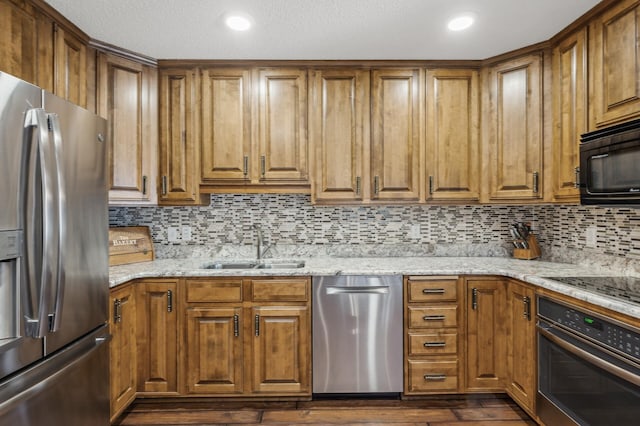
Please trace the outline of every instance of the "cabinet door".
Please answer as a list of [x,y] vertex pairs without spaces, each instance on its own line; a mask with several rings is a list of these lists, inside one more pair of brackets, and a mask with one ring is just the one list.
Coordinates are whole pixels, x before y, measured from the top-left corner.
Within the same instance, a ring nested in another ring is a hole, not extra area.
[[178,317],[176,309],[177,305],[177,282],[161,282],[144,282],[136,285],[138,325],[137,335],[138,347],[138,388],[139,392],[162,393],[177,393],[177,375]]
[[415,69],[372,70],[371,162],[371,200],[396,200],[417,201],[419,197],[421,131],[420,86],[420,71]]
[[168,69],[160,71],[160,204],[196,204],[200,202],[199,191],[199,148],[195,145],[199,142],[198,127],[198,102],[197,89],[199,85],[197,70],[187,70]]
[[255,307],[251,310],[253,322],[253,334],[251,344],[252,389],[253,393],[291,395],[310,395],[311,389],[311,382],[310,309],[306,306],[275,306],[271,307]]
[[187,328],[186,346],[183,351],[186,355],[185,372],[187,392],[191,394],[241,394],[243,390],[243,341],[241,323],[242,307],[189,307],[186,312]]
[[577,186],[578,178],[580,136],[587,131],[586,42],[586,29],[582,29],[565,38],[553,51],[553,58],[554,118],[555,122],[554,131],[554,196],[555,200],[572,201],[579,201],[579,190]]
[[512,60],[495,66],[491,71],[491,130],[489,164],[491,172],[490,196],[491,200],[509,200],[538,199],[542,197],[543,148],[542,79],[542,55],[535,54]]
[[324,70],[313,72],[313,91],[311,101],[310,134],[315,174],[312,193],[314,202],[335,201],[361,201],[365,197],[364,190],[368,190],[368,185],[362,185],[366,180],[364,164],[364,149],[368,134],[369,73],[365,71],[351,70]]
[[259,180],[264,183],[303,185],[309,185],[308,172],[307,111],[307,71],[303,69],[259,69],[258,74],[259,100],[258,104],[259,112],[259,136],[258,143],[259,165]]
[[87,86],[86,67],[86,46],[84,42],[72,34],[56,24],[54,24],[55,36],[55,51],[54,93],[59,96],[82,107],[86,107],[86,90]]
[[592,22],[589,27],[590,125],[591,130],[610,125],[616,122],[627,120],[640,115],[640,44],[638,39],[640,32],[640,3],[636,0],[623,0],[616,3]]
[[27,6],[24,10],[9,0],[0,0],[0,70],[37,85],[37,78],[38,30],[36,17],[32,7]]
[[426,152],[427,200],[454,200],[477,201],[479,197],[479,127],[480,123],[478,74],[477,70],[441,70],[428,70],[426,75],[427,87],[427,123]]
[[115,419],[133,400],[136,394],[136,311],[133,288],[130,284],[111,292],[110,297],[109,328],[112,339],[109,344],[110,350],[110,382],[111,420]]
[[201,172],[203,181],[217,181],[221,183],[248,183],[252,169],[257,170],[257,165],[250,163],[251,148],[251,121],[252,117],[251,100],[251,74],[249,69],[242,69],[212,68],[203,70],[202,91],[202,159]]
[[510,280],[507,284],[508,343],[507,360],[508,374],[507,391],[520,405],[530,413],[535,413],[536,379],[536,355],[535,302],[535,293],[531,288]]
[[504,308],[505,310],[505,282],[498,279],[470,279],[466,281],[467,315],[467,356],[466,385],[467,391],[503,391],[506,383],[506,333]]
[[141,64],[112,55],[100,53],[98,64],[98,114],[108,119],[109,161],[109,200],[111,204],[155,204],[157,199],[156,185],[157,165],[157,132],[152,125],[156,120],[151,120],[155,101],[152,91],[155,86],[156,72]]

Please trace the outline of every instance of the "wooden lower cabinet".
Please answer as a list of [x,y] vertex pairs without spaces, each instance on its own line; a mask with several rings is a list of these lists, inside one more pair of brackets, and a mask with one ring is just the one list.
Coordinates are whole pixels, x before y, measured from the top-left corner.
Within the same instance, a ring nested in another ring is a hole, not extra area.
[[109,307],[109,331],[112,337],[109,344],[110,352],[110,415],[112,422],[136,397],[136,309],[134,285],[128,284],[111,291]]
[[242,306],[230,307],[191,307],[186,310],[186,339],[184,364],[186,380],[186,393],[191,394],[242,394],[244,390],[243,383],[243,345],[239,323],[242,312]]
[[136,291],[137,321],[137,349],[138,392],[142,393],[165,394],[174,395],[178,392],[177,375],[178,321],[177,305],[178,299],[178,280],[145,281],[135,284]]
[[466,372],[465,391],[470,392],[499,392],[505,390],[507,371],[507,351],[505,305],[506,297],[506,279],[495,277],[470,277],[465,280],[466,302]]
[[536,377],[536,369],[537,355],[535,318],[536,314],[535,303],[535,290],[528,285],[509,279],[507,286],[507,327],[507,334],[508,346],[507,359],[508,379],[506,389],[508,394],[529,414],[534,415],[537,384]]
[[214,278],[186,280],[185,339],[183,370],[186,382],[185,393],[192,395],[239,396],[263,395],[268,396],[311,396],[311,343],[310,278],[268,278]]
[[251,316],[254,320],[254,334],[251,338],[252,342],[251,347],[252,393],[283,394],[309,394],[311,390],[311,344],[311,325],[310,310],[308,306],[262,306],[252,308]]
[[438,393],[456,393],[460,391],[460,364],[459,341],[461,334],[458,328],[461,324],[458,298],[461,280],[456,276],[413,276],[405,278],[405,364],[404,391],[405,395],[418,395]]

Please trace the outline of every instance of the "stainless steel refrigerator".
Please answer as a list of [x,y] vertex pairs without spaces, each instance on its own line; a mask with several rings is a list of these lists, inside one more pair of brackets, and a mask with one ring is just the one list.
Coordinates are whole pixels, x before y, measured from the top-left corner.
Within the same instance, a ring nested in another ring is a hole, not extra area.
[[109,425],[108,330],[107,326],[108,282],[108,217],[106,171],[106,121],[83,109],[10,75],[0,72],[0,426],[80,426]]

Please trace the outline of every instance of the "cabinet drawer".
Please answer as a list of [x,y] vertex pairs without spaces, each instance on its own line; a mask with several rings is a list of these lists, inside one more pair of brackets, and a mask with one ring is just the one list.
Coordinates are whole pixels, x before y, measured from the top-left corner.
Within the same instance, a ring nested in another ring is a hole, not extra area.
[[449,301],[457,301],[457,279],[445,277],[421,280],[408,280],[408,302],[426,302]]
[[408,360],[408,392],[415,392],[440,391],[456,391],[458,387],[458,375],[457,360],[424,361]]
[[424,355],[455,355],[457,352],[457,333],[409,333],[409,356]]
[[186,287],[186,299],[187,303],[194,302],[242,302],[242,279],[230,279],[228,280],[213,281],[199,280],[188,280]]
[[251,293],[253,301],[307,301],[309,297],[308,292],[308,279],[285,279],[283,280],[253,280]]
[[445,306],[425,307],[408,307],[409,315],[409,328],[436,328],[457,327],[457,305],[443,305]]

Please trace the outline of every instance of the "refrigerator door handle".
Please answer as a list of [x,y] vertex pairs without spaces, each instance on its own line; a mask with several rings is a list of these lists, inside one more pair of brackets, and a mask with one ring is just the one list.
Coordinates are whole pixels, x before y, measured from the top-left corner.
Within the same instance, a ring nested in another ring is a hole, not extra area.
[[53,135],[53,142],[55,175],[57,179],[57,186],[54,195],[58,210],[56,233],[58,247],[57,252],[57,259],[56,263],[57,275],[55,282],[55,291],[52,290],[51,295],[52,298],[49,303],[49,331],[54,332],[58,330],[60,326],[64,295],[65,285],[64,252],[62,245],[65,240],[67,230],[66,227],[66,215],[65,211],[66,199],[63,169],[63,162],[62,147],[63,143],[60,122],[57,114],[48,114],[50,124]]
[[[59,244],[57,227],[59,211],[55,194],[58,184],[54,166],[55,154],[52,148],[49,135],[49,120],[45,111],[39,107],[26,111],[24,128],[30,132],[37,128],[37,143],[34,144],[32,138],[28,137],[29,133],[25,132],[27,173],[22,184],[25,237],[26,284],[30,307],[25,317],[27,323],[26,334],[30,337],[39,338],[45,336],[49,329],[48,321],[49,312],[47,308],[51,295],[51,285],[57,278]],[[38,253],[42,253],[42,264],[37,263]],[[35,189],[30,192],[28,188]]]

